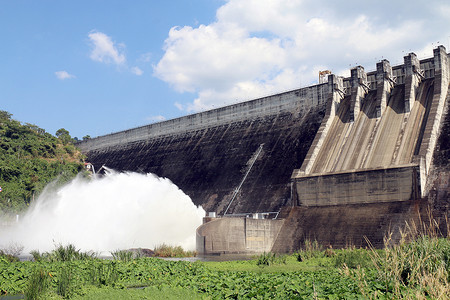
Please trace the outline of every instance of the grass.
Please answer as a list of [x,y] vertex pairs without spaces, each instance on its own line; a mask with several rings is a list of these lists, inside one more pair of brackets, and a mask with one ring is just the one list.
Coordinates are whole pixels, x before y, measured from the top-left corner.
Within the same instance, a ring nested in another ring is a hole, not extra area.
[[296,256],[292,255],[284,255],[282,260],[278,262],[265,265],[258,264],[259,257],[265,255],[263,254],[252,260],[243,261],[205,262],[197,262],[198,264],[202,264],[206,267],[215,271],[230,272],[250,272],[259,274],[264,273],[294,272],[302,272],[304,271],[311,272],[319,270],[324,270],[330,267],[333,267],[333,262],[331,258],[324,257],[320,258],[316,258],[300,262],[298,262]]
[[264,252],[263,254],[259,255],[256,261],[256,264],[261,267],[269,266],[271,265],[275,265],[286,264],[286,255],[278,255],[275,253],[270,253],[272,252],[266,253]]
[[[450,273],[450,239],[443,237],[435,230],[408,225],[401,233],[401,241],[393,244],[391,235],[385,236],[385,249],[324,249],[315,242],[306,241],[304,248],[291,255],[279,255],[272,253],[264,253],[247,261],[204,262],[198,261],[194,263],[162,260],[156,258],[134,257],[135,253],[131,251],[115,251],[113,261],[104,261],[82,253],[73,246],[59,247],[34,262],[9,262],[4,259],[0,264],[7,269],[3,274],[0,267],[0,286],[2,277],[8,276],[10,282],[26,278],[26,287],[0,287],[0,294],[10,292],[25,292],[27,299],[49,298],[102,299],[184,299],[249,298],[253,297],[284,298],[296,297],[386,299],[446,299],[450,293],[449,285]],[[187,255],[180,248],[161,245],[155,252],[164,257]]]
[[111,254],[114,260],[118,260],[127,262],[139,257],[140,257],[140,255],[131,251],[127,250],[117,250],[112,252],[111,253]]
[[179,258],[184,257],[195,257],[197,253],[194,251],[186,251],[180,246],[173,246],[167,245],[163,243],[163,244],[156,246],[154,250],[154,256],[157,257],[162,257],[166,258],[173,257]]
[[72,289],[73,281],[72,272],[70,268],[64,268],[60,270],[59,279],[57,283],[57,287],[56,291],[58,295],[62,296],[64,298],[69,298],[74,290]]
[[385,247],[383,253],[372,249],[371,255],[379,275],[383,280],[385,284],[384,288],[386,292],[391,292],[395,298],[407,298],[424,299],[428,298],[435,299],[447,299],[450,294],[450,237],[442,237],[438,229],[437,224],[431,222],[428,226],[422,223],[419,229],[414,223],[406,226],[405,230],[401,231],[401,240],[397,243],[392,243],[391,235],[386,236],[385,241]]
[[90,283],[95,286],[99,287],[106,286],[111,286],[115,284],[118,280],[119,276],[117,269],[116,264],[98,264],[90,267],[89,278]]
[[344,249],[337,252],[334,257],[334,267],[343,267],[344,265],[350,268],[355,269],[359,267],[365,268],[374,267],[374,264],[372,259],[371,252],[364,249],[359,249],[353,248],[355,249]]
[[38,250],[34,250],[29,253],[32,255],[34,261],[38,262],[39,261],[46,261],[55,262],[60,261],[60,262],[80,260],[88,260],[97,258],[98,254],[94,252],[90,251],[86,252],[82,252],[81,250],[76,248],[73,244],[69,244],[65,246],[59,244],[55,249],[50,252],[45,252],[41,254]]
[[[173,246],[165,244],[157,245],[154,250],[153,257],[171,258],[194,257],[198,254],[194,251],[188,251],[184,250],[181,246]],[[143,252],[138,248],[137,251],[125,250],[118,250],[111,252],[114,260],[129,261],[145,256]]]
[[46,292],[49,286],[50,281],[50,277],[46,271],[42,269],[38,269],[33,272],[30,277],[28,281],[28,284],[24,293],[26,298],[31,300],[40,299],[42,295]]
[[101,299],[120,299],[124,300],[145,299],[153,299],[157,300],[162,299],[169,299],[167,300],[175,299],[186,300],[205,299],[206,297],[193,291],[179,287],[162,286],[158,287],[153,286],[140,289],[123,289],[119,290],[111,287],[97,288],[90,288],[85,291],[85,294],[76,296],[71,298],[72,299],[94,300]]

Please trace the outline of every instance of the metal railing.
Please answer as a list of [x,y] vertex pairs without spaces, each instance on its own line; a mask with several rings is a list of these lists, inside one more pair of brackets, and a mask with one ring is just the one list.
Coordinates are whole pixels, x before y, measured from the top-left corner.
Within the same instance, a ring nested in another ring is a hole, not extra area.
[[227,212],[230,207],[232,203],[236,197],[240,189],[245,181],[253,166],[262,150],[264,144],[260,144],[259,148],[254,156],[251,161],[251,163],[246,173],[241,181],[239,185],[235,190],[229,204],[228,205],[224,213],[224,216],[227,215]]

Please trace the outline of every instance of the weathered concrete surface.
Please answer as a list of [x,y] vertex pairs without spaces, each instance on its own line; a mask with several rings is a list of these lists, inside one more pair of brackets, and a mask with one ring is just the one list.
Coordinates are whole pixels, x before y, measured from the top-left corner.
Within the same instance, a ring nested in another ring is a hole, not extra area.
[[341,205],[345,204],[372,203],[400,201],[406,201],[420,198],[420,192],[418,184],[420,171],[418,165],[411,164],[398,167],[384,168],[347,172],[336,172],[329,174],[310,176],[298,178],[294,181],[295,188],[294,201],[295,205],[304,206]]
[[[433,158],[433,163],[426,189],[430,191],[428,197],[418,200],[382,202],[378,199],[370,203],[335,205],[337,203],[330,203],[326,206],[301,206],[290,208],[285,206],[279,216],[286,220],[272,251],[279,252],[293,252],[304,246],[304,239],[316,240],[323,246],[331,245],[335,248],[345,247],[349,245],[367,247],[366,237],[377,248],[383,247],[383,239],[387,233],[392,232],[394,241],[399,239],[399,229],[413,222],[417,225],[421,222],[428,224],[430,215],[439,226],[441,232],[444,236],[448,234],[448,221],[450,217],[450,92],[447,92],[447,100],[442,114],[442,118]],[[334,189],[338,190],[339,173],[333,174],[321,175],[335,181]],[[400,188],[393,182],[383,182],[385,189],[389,184],[391,189],[386,189],[386,196],[394,190]],[[366,197],[377,197],[372,192],[360,195],[363,203]],[[339,192],[344,196],[350,187],[343,187]],[[353,176],[354,172],[348,172],[342,171],[341,176]],[[308,188],[310,193],[316,190],[317,186]],[[361,176],[368,176],[371,172],[362,172]],[[377,180],[366,182],[371,185],[375,184]],[[364,187],[360,186],[360,193],[364,192]],[[319,186],[329,187],[330,183]],[[356,180],[349,185],[353,186]],[[393,200],[402,200],[399,197]],[[405,170],[405,166],[399,168]],[[383,172],[389,172],[386,168]],[[416,199],[421,196],[417,194]]]
[[441,228],[441,232],[446,233],[448,229],[448,220],[450,220],[450,93],[449,91],[447,98],[445,109],[444,109],[439,133],[440,133],[436,143],[436,146],[433,157],[433,163],[429,177],[427,190],[429,190],[428,201],[432,207],[435,219],[437,220]]
[[324,106],[317,106],[306,111],[296,110],[243,120],[191,131],[153,137],[136,142],[122,144],[86,151],[88,159],[98,169],[103,165],[121,171],[150,172],[170,179],[191,198],[196,205],[202,205],[206,211],[215,211],[219,214],[223,214],[231,199],[233,192],[238,186],[247,170],[249,162],[262,143],[263,148],[240,191],[230,207],[228,213],[264,212],[277,211],[290,200],[290,176],[294,167],[302,163],[324,114]]
[[397,86],[393,91],[384,113],[381,118],[377,118],[376,101],[376,92],[371,92],[365,97],[363,106],[354,122],[350,122],[349,97],[344,99],[329,131],[328,138],[324,143],[310,173],[319,174],[350,170],[356,170],[412,163],[416,143],[420,143],[419,137],[421,125],[424,120],[425,110],[427,103],[431,103],[433,87],[433,79],[428,79],[419,88],[419,99],[417,104],[409,114],[405,113],[404,86]]
[[450,110],[450,91],[447,94],[446,104],[444,108],[443,113],[442,119],[440,125],[439,135],[433,157],[433,164],[435,169],[440,170],[446,171],[450,171]]
[[342,100],[337,114],[334,118],[327,135],[315,159],[309,174],[293,174],[296,199],[299,205],[314,205],[347,204],[359,202],[366,203],[372,201],[378,202],[403,201],[420,197],[420,163],[414,160],[424,135],[424,129],[433,97],[433,79],[426,79],[417,89],[417,102],[409,113],[405,111],[405,104],[404,85],[400,85],[394,88],[381,118],[377,118],[377,91],[370,91],[365,98],[362,108],[354,122],[350,121],[350,97],[346,97]]
[[271,251],[273,245],[285,220],[254,219],[250,218],[234,218],[226,217],[224,218],[215,218],[199,227],[197,230],[197,251],[201,254],[241,253],[259,253]]
[[[419,149],[419,156],[425,159],[425,172],[428,176],[432,165],[432,158],[439,133],[439,129],[441,125],[442,116],[444,112],[444,109],[449,98],[450,72],[450,61],[449,56],[446,52],[444,47],[441,46],[433,50],[434,53],[435,85],[432,102],[428,112],[429,116],[428,117],[429,120],[424,127],[423,139]],[[425,184],[426,180],[422,177],[422,184]],[[427,190],[422,194],[427,196]]]
[[178,118],[110,134],[78,142],[77,146],[84,152],[122,146],[126,144],[138,142],[166,136],[177,135],[207,129],[238,122],[245,121],[273,116],[296,113],[302,115],[314,107],[325,105],[328,94],[329,87],[327,83],[294,90],[249,101],[223,107]]
[[[404,72],[396,68],[397,84],[392,88],[378,86],[377,91],[370,90],[361,101],[362,105],[359,113],[356,117],[358,103],[353,103],[359,94],[356,84],[352,84],[352,96],[348,95],[342,100],[335,117],[325,114],[321,127],[330,126],[322,131],[328,135],[316,135],[313,147],[318,139],[323,141],[317,150],[311,148],[301,168],[293,172],[293,185],[298,207],[284,208],[280,216],[286,219],[272,250],[278,252],[292,252],[302,247],[305,239],[316,240],[323,246],[344,247],[348,245],[367,246],[366,238],[376,247],[382,247],[384,237],[390,232],[394,233],[393,240],[398,240],[399,229],[407,223],[428,223],[430,215],[440,227],[440,233],[447,234],[450,208],[450,164],[449,117],[448,109],[450,100],[449,83],[449,60],[444,48],[439,46],[434,52],[434,59],[420,62],[411,54],[405,58]],[[382,110],[382,96],[378,93],[387,91],[387,106]],[[316,156],[308,155],[313,151],[317,152]],[[355,115],[354,121],[351,116],[352,111]]]
[[384,203],[378,203],[306,207],[298,206],[290,208],[284,208],[283,215],[285,222],[272,249],[273,252],[284,253],[291,253],[304,247],[304,240],[316,241],[324,247],[331,246],[335,248],[344,248],[349,246],[364,247],[368,246],[366,239],[376,248],[383,247],[383,239],[390,231],[393,235],[393,241],[399,240],[399,229],[404,229],[406,223],[419,225],[421,220],[427,220],[427,200]]
[[[449,80],[449,60],[444,47],[440,46],[434,50],[433,60],[419,61],[413,52],[406,57],[403,68],[396,71],[397,78],[391,78],[391,69],[386,60],[377,65],[376,82],[368,80],[374,75],[366,75],[361,67],[352,69],[351,86],[347,85],[351,93],[342,99],[335,115],[327,112],[308,154],[300,169],[294,170],[292,177],[294,190],[299,205],[323,205],[356,203],[358,199],[362,202],[373,201],[404,201],[426,196],[428,192],[427,183],[433,153],[448,92]],[[399,185],[396,192],[386,187],[385,183],[393,180]],[[406,177],[403,167],[412,167],[416,170]],[[372,170],[380,168],[390,169],[389,174]],[[394,169],[402,172],[398,176],[392,173]],[[403,75],[402,83],[393,84]],[[353,174],[359,174],[358,179]],[[387,100],[385,108],[383,102]]]

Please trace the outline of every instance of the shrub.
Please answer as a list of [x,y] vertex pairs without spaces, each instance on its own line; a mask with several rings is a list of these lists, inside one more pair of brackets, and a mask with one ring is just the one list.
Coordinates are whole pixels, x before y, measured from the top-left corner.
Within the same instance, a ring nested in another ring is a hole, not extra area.
[[294,255],[299,262],[309,259],[323,257],[324,255],[323,249],[322,247],[316,240],[312,242],[308,239],[305,239],[304,244],[304,248],[301,249],[294,253]]
[[0,249],[0,257],[2,257],[8,261],[11,262],[15,262],[19,261],[19,256],[23,250],[24,247],[20,245],[14,243],[3,249]]
[[73,294],[72,281],[72,270],[70,267],[64,266],[66,267],[61,268],[58,275],[57,286],[57,294],[63,297],[64,298],[68,298]]
[[118,250],[111,252],[111,254],[114,260],[118,260],[125,261],[125,262],[130,261],[134,258],[134,254],[132,251],[126,250]]
[[69,244],[66,246],[60,245],[50,252],[45,252],[41,254],[38,250],[34,250],[29,253],[32,255],[34,261],[61,262],[65,262],[77,260],[91,260],[97,258],[98,254],[95,252],[90,251],[86,252],[83,252],[76,248],[73,244]]
[[390,234],[385,238],[385,247],[383,252],[379,253],[373,250],[372,255],[380,277],[384,281],[386,291],[392,293],[396,298],[407,297],[420,298],[443,299],[447,297],[450,293],[450,265],[449,261],[450,253],[450,240],[439,236],[432,226],[428,228],[422,224],[423,230],[418,230],[414,225],[410,226],[407,223],[406,230],[401,231],[401,239],[397,244],[393,243]]
[[16,256],[6,253],[2,250],[0,250],[0,258],[2,258],[9,262],[15,262],[19,261],[19,258]]
[[32,255],[34,261],[37,262],[41,261],[46,257],[37,250],[32,250],[31,252],[30,250],[30,254]]
[[334,263],[336,267],[342,267],[344,264],[350,268],[355,269],[359,266],[365,268],[373,266],[373,263],[370,254],[371,253],[364,249],[344,249],[336,254],[334,257]]
[[286,264],[286,256],[284,255],[278,256],[274,253],[268,252],[269,253],[264,252],[264,253],[258,256],[256,263],[257,265],[262,267],[277,264]]
[[26,299],[38,299],[45,293],[48,288],[49,284],[49,277],[48,273],[44,270],[42,269],[38,269],[33,272],[28,280],[28,284],[24,294]]
[[90,272],[90,282],[94,285],[99,287],[102,286],[114,285],[119,278],[119,274],[116,267],[116,262],[106,262],[95,265],[92,265]]
[[195,257],[197,252],[193,251],[186,251],[180,246],[170,246],[165,244],[161,244],[163,245],[156,246],[154,250],[154,255],[157,257]]

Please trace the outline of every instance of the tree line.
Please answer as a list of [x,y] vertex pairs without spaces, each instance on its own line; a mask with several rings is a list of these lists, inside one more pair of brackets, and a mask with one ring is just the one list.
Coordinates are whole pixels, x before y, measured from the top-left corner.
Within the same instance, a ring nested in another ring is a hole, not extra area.
[[27,123],[22,123],[12,118],[12,114],[6,111],[0,110],[0,185],[1,189],[0,196],[0,213],[17,213],[29,206],[33,198],[37,197],[48,183],[56,180],[60,183],[66,182],[85,169],[83,162],[84,158],[80,151],[73,145],[74,141],[67,130],[63,128],[59,129],[54,136],[38,126]]

